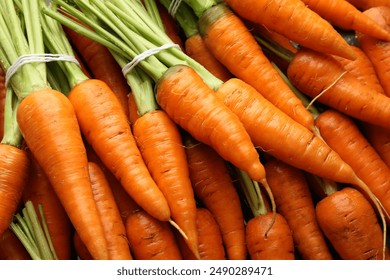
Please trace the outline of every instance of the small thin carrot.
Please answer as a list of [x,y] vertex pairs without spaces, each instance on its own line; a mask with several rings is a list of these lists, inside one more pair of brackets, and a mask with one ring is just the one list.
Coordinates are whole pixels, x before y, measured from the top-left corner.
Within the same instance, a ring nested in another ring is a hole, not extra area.
[[302,0],[309,8],[318,14],[323,18],[327,20],[333,25],[345,30],[353,30],[370,36],[381,40],[390,41],[390,33],[365,14],[356,8],[346,0],[328,0],[324,1],[318,0]]
[[[357,33],[357,37],[360,47],[369,58],[373,64],[377,75],[380,82],[387,96],[390,96],[390,52],[390,42],[378,40],[368,34]],[[390,32],[390,7],[380,6],[382,7],[374,7],[367,10],[362,13],[366,15],[372,19],[381,26]]]
[[190,177],[195,194],[204,206],[204,207],[210,211],[220,227],[224,244],[226,250],[227,258],[233,260],[242,260],[247,258],[247,251],[245,243],[245,224],[243,211],[239,195],[230,175],[225,162],[216,151],[209,146],[195,140],[189,136],[183,141],[186,147],[186,151]]
[[125,224],[127,235],[132,253],[135,259],[140,260],[181,260],[182,256],[179,247],[175,238],[175,235],[169,222],[161,221],[157,220],[141,209],[139,209],[128,216]]
[[248,20],[265,26],[271,30],[275,31],[283,35],[302,46],[325,53],[337,55],[350,59],[355,59],[355,55],[340,34],[334,29],[332,25],[313,11],[308,8],[302,1],[292,0],[280,0],[276,1],[266,0],[248,0],[244,1],[238,0],[226,0],[225,2],[241,17]]
[[13,232],[11,229],[7,228],[0,236],[0,260],[31,260],[31,258],[29,254],[21,242]]
[[297,251],[299,252],[303,259],[310,260],[328,260],[333,258],[325,238],[316,220],[315,208],[309,185],[303,171],[274,158],[271,158],[264,164],[266,171],[268,181],[275,198],[276,205],[279,213],[284,216],[288,224],[291,229]]
[[121,217],[113,195],[105,175],[99,166],[93,162],[88,162],[88,169],[90,177],[93,194],[104,229],[108,248],[109,259],[116,260],[128,260],[132,258],[128,244],[125,227]]
[[307,49],[302,49],[296,53],[290,62],[288,67],[287,74],[292,84],[305,94],[324,104],[359,120],[385,127],[390,127],[390,98],[379,93],[370,87],[363,85],[354,75],[350,73],[332,56]]
[[39,213],[38,205],[42,205],[43,212],[50,235],[51,241],[55,250],[57,258],[60,260],[66,260],[71,258],[72,252],[72,236],[73,228],[66,212],[46,175],[32,154],[29,154],[31,164],[31,168],[28,180],[29,182],[24,189],[22,196],[24,203],[28,201],[32,201],[37,213]]
[[[221,231],[219,226],[210,211],[206,208],[197,208],[197,230],[199,238],[199,250],[200,260],[225,260],[225,249],[223,244]],[[195,260],[197,259],[184,241],[182,236],[178,236],[178,243],[184,260]]]
[[222,3],[215,6],[205,11],[199,19],[199,29],[205,44],[215,57],[236,77],[253,86],[259,92],[277,107],[297,121],[310,129],[314,129],[313,118],[302,103],[302,102],[294,93],[280,75],[263,52],[261,47],[257,42],[244,23],[229,7]]
[[331,194],[317,203],[316,208],[316,214],[318,222],[325,235],[339,255],[341,259],[348,260],[380,260],[389,256],[387,247],[383,252],[383,241],[384,235],[375,212],[370,203],[362,193],[353,188],[346,187]]
[[342,159],[352,167],[359,178],[365,182],[382,204],[388,213],[390,213],[390,169],[380,157],[364,136],[355,122],[344,114],[334,110],[326,110],[317,117],[315,123],[318,128],[323,139],[328,143],[330,147],[338,153]]

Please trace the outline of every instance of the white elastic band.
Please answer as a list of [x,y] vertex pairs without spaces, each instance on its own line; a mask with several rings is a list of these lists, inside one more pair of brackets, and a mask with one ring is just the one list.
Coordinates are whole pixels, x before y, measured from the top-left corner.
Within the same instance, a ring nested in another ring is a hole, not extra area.
[[26,54],[21,56],[17,59],[15,61],[9,68],[6,73],[5,82],[5,86],[7,86],[12,76],[16,73],[19,68],[28,63],[37,62],[41,62],[62,61],[66,61],[75,63],[78,65],[80,65],[76,58],[72,56],[63,54]]
[[176,12],[182,1],[183,0],[172,0],[168,8],[169,15],[170,13],[172,17],[175,17]]
[[125,77],[138,63],[147,58],[163,50],[173,47],[180,49],[180,47],[178,44],[172,43],[167,43],[163,45],[162,46],[150,49],[147,50],[141,53],[136,56],[127,64],[122,68],[122,72]]

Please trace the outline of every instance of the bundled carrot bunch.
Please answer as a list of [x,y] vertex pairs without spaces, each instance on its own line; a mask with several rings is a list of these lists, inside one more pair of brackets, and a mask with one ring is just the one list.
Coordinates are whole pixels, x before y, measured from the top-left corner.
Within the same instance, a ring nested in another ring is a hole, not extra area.
[[[299,0],[261,1],[137,0],[84,1],[4,0],[0,5],[1,108],[0,183],[0,259],[86,259],[139,260],[186,259],[275,260],[388,259],[387,228],[390,221],[390,159],[388,151],[390,120],[389,54],[390,40],[390,7],[386,1],[321,1]],[[30,225],[31,203],[40,214]],[[20,212],[26,215],[27,227],[21,217]]]

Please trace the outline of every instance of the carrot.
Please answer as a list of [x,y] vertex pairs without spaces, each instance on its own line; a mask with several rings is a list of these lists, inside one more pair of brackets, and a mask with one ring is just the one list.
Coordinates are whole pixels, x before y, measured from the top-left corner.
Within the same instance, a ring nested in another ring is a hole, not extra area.
[[127,96],[130,91],[130,89],[124,78],[120,68],[116,61],[110,52],[108,48],[84,36],[65,26],[64,29],[70,41],[74,47],[79,52],[81,57],[85,62],[93,76],[93,78],[98,79],[105,82],[111,89],[114,92],[121,104],[126,116],[128,116]]
[[30,256],[23,245],[11,229],[7,228],[0,237],[0,260],[31,260]]
[[127,235],[132,253],[135,259],[140,260],[180,260],[182,257],[172,229],[168,222],[157,220],[141,209],[139,209],[128,216],[125,224]]
[[195,140],[187,135],[184,142],[186,149],[190,177],[195,194],[205,208],[209,210],[218,224],[222,234],[223,241],[226,251],[227,258],[231,260],[247,259],[247,251],[245,243],[245,224],[243,211],[238,192],[233,183],[225,162],[214,149],[209,146]]
[[95,199],[96,203],[105,233],[108,249],[109,259],[114,260],[127,260],[132,259],[126,236],[126,232],[124,224],[121,217],[113,195],[105,175],[98,165],[93,162],[89,162],[88,167],[94,199]]
[[73,235],[73,244],[75,252],[78,258],[82,260],[93,260],[93,258],[89,252],[87,248],[76,231],[75,231]]
[[318,222],[325,235],[341,258],[345,260],[371,260],[382,259],[385,255],[388,259],[388,249],[383,250],[382,244],[384,235],[374,210],[369,202],[362,193],[355,189],[348,187],[342,189],[331,194],[327,197],[321,200],[316,206],[316,213]]
[[[372,36],[365,34],[359,33],[357,36],[360,46],[364,52],[369,58],[373,64],[377,75],[380,82],[387,96],[390,96],[390,83],[389,81],[390,77],[389,73],[390,67],[390,58],[389,54],[390,46],[390,42],[384,42],[376,39]],[[363,13],[372,19],[380,25],[390,32],[390,7],[383,7],[375,7],[365,11]]]
[[362,131],[365,136],[372,146],[376,151],[384,162],[389,166],[390,166],[390,131],[389,129],[385,129],[381,127],[368,124],[362,124],[361,127],[362,127]]
[[242,20],[231,11],[231,9],[224,4],[219,4],[209,9],[203,13],[199,20],[199,29],[206,46],[221,63],[226,66],[233,75],[251,85],[259,92],[275,105],[298,122],[310,129],[314,129],[313,119],[300,100],[285,82],[266,56],[259,45]]
[[225,2],[241,17],[245,19],[265,26],[270,29],[283,35],[302,46],[316,50],[320,52],[332,54],[344,57],[350,59],[354,59],[355,55],[342,37],[335,30],[332,25],[313,11],[308,8],[302,1],[292,0],[284,0],[272,1],[260,0],[262,1],[252,0],[243,1],[235,0],[226,0]]
[[42,205],[43,212],[57,258],[61,260],[66,260],[71,258],[72,253],[71,248],[73,228],[66,212],[46,175],[32,154],[29,154],[31,164],[31,168],[28,180],[29,182],[24,189],[22,195],[23,202],[32,201],[33,204],[37,213],[39,212],[38,205]]
[[390,206],[389,202],[390,192],[390,183],[389,179],[390,173],[390,169],[381,158],[362,133],[354,121],[345,115],[334,110],[327,110],[319,115],[315,122],[320,131],[321,136],[329,145],[333,149],[339,154],[342,159],[352,167],[357,175],[372,191],[382,204],[386,211],[390,213]]
[[348,2],[352,4],[357,8],[363,11],[374,7],[381,6],[386,6],[390,7],[390,5],[389,1],[385,0],[347,0]]
[[[182,65],[177,65],[169,68],[160,79],[157,84],[156,91],[157,101],[163,110],[177,123],[192,135],[195,139],[213,147],[223,158],[239,168],[247,172],[255,180],[263,183],[265,177],[264,168],[260,162],[258,154],[253,145],[248,134],[236,115],[232,112],[215,96],[213,91],[204,83],[202,79],[192,68]],[[234,153],[230,148],[235,146]]]
[[[218,224],[211,213],[207,208],[197,208],[197,230],[199,238],[199,254],[201,260],[225,260],[225,250],[222,239],[221,231]],[[183,237],[179,236],[178,242],[183,258],[187,260],[193,260],[197,259],[184,241]]]
[[275,198],[276,205],[279,213],[284,216],[288,224],[292,231],[295,246],[303,259],[310,260],[328,260],[333,258],[323,234],[317,222],[313,200],[308,182],[306,180],[305,175],[302,171],[272,157],[264,164],[266,171],[268,181]]
[[323,18],[329,21],[332,25],[336,26],[345,30],[352,30],[363,33],[378,39],[388,41],[390,40],[390,33],[378,24],[365,14],[360,11],[347,1],[343,0],[322,1],[318,0],[302,0],[309,8],[318,14]]
[[390,116],[390,98],[379,93],[369,87],[362,84],[337,61],[334,57],[307,49],[302,49],[296,53],[289,64],[287,74],[293,85],[294,85],[305,94],[330,107],[362,121],[378,125],[384,127],[390,127],[388,120]]

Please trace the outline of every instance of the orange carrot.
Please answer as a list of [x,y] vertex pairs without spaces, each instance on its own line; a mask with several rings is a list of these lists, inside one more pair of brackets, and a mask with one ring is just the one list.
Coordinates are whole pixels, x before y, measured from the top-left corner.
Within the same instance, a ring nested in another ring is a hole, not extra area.
[[168,115],[178,124],[192,135],[195,139],[211,146],[226,160],[231,162],[232,164],[245,171],[255,180],[264,183],[265,174],[264,169],[259,159],[259,156],[242,124],[236,115],[223,104],[214,94],[213,90],[204,83],[202,79],[192,68],[182,65],[177,65],[169,68],[163,75],[158,82],[156,87],[157,93],[157,102]]
[[268,181],[275,198],[276,205],[279,213],[284,216],[288,224],[292,231],[295,246],[301,255],[303,259],[310,260],[328,260],[333,258],[323,234],[316,220],[315,208],[309,186],[306,180],[305,175],[300,169],[295,168],[290,165],[286,164],[279,160],[271,158],[264,164],[266,171]]
[[[355,189],[347,187],[328,195],[329,196],[321,200],[316,206],[316,213],[318,222],[325,235],[339,255],[341,259],[348,260],[368,260],[383,259],[383,241],[384,235],[374,210],[369,202],[362,193]],[[385,258],[388,258],[388,251],[386,247]]]
[[180,228],[186,236],[186,241],[194,254],[198,256],[198,240],[196,226],[196,204],[190,179],[186,155],[182,142],[180,132],[177,126],[168,116],[163,110],[156,109],[148,112],[139,117],[133,125],[133,131],[136,141],[146,165],[150,172],[152,177],[164,195],[170,208],[172,219]]
[[329,21],[332,25],[336,26],[345,30],[352,30],[360,32],[381,40],[390,41],[390,33],[378,24],[365,14],[360,11],[347,1],[345,0],[328,0],[324,1],[318,0],[302,0],[309,8],[318,14],[323,18]]
[[226,250],[227,258],[233,260],[241,260],[247,258],[247,251],[245,243],[245,225],[244,216],[238,192],[233,183],[225,162],[214,149],[209,146],[199,142],[187,136],[185,140],[186,151],[192,185],[195,193],[200,202],[210,211],[220,227],[224,244]]
[[303,105],[301,100],[296,96],[265,55],[259,45],[242,20],[237,16],[224,4],[219,4],[207,10],[199,19],[199,29],[202,36],[207,47],[220,62],[227,67],[233,75],[251,85],[277,107],[297,121],[310,129],[314,128],[312,116]]
[[169,221],[170,217],[170,211],[167,202],[165,198],[153,180],[147,168],[137,147],[129,125],[127,117],[121,109],[121,105],[110,88],[102,81],[94,79],[89,79],[77,84],[72,90],[69,95],[69,99],[75,110],[80,127],[87,140],[105,165],[116,177],[132,198],[147,212],[161,220]]
[[374,7],[381,6],[386,6],[390,7],[390,4],[388,0],[345,0],[352,4],[357,8],[363,11]]
[[113,195],[105,175],[98,165],[93,162],[89,162],[88,167],[93,195],[98,209],[105,233],[108,249],[109,259],[114,260],[128,260],[132,258],[128,244],[125,227],[121,217]]
[[35,208],[36,213],[39,213],[38,205],[42,205],[42,208],[45,219],[50,235],[56,255],[59,260],[66,260],[71,258],[72,253],[71,249],[73,228],[66,212],[46,175],[32,154],[30,153],[29,155],[31,163],[31,171],[28,180],[29,182],[24,189],[22,194],[23,202],[32,201]]
[[338,153],[342,159],[352,167],[359,178],[365,182],[382,204],[388,213],[390,213],[390,169],[380,157],[361,132],[355,122],[345,115],[334,110],[327,110],[319,115],[315,122],[320,131],[321,137],[328,143],[330,147]]
[[300,0],[280,0],[276,1],[264,0],[248,0],[244,1],[238,0],[228,0],[224,1],[241,17],[255,23],[262,24],[268,28],[285,36],[291,40],[305,47],[322,52],[341,56],[350,59],[356,58],[354,54],[340,34],[337,33],[331,24],[310,9]]
[[76,253],[78,258],[82,260],[93,260],[93,258],[89,252],[87,248],[76,231],[75,231],[73,235],[73,244],[75,252]]
[[31,258],[29,254],[21,242],[11,229],[7,228],[1,236],[0,234],[0,260],[31,260]]
[[107,249],[103,229],[92,194],[87,167],[87,160],[85,148],[72,104],[62,93],[49,89],[42,89],[30,93],[19,105],[17,113],[17,120],[27,145],[35,157],[47,176],[66,211],[73,225],[95,259],[107,259]]
[[343,66],[333,57],[329,55],[320,53],[307,49],[302,49],[296,53],[289,64],[287,74],[292,84],[304,93],[324,104],[362,121],[386,127],[390,127],[389,119],[390,117],[390,98],[379,93],[367,86],[361,84],[354,75],[345,70]]
[[108,48],[80,34],[69,28],[65,27],[63,28],[75,49],[79,52],[81,57],[84,61],[95,79],[98,79],[104,81],[116,95],[127,117],[128,115],[127,96],[130,91],[130,89],[124,77],[118,64],[110,52]]
[[363,133],[367,139],[379,155],[384,162],[390,167],[390,131],[389,129],[385,129],[381,127],[368,124],[365,124],[361,125]]
[[[218,224],[214,218],[210,211],[205,208],[197,208],[197,230],[199,238],[199,252],[201,260],[225,260],[225,250],[223,244],[222,238],[221,231]],[[178,236],[178,242],[183,258],[187,260],[195,260],[197,259],[184,241],[183,236]]]
[[139,209],[128,216],[125,226],[126,226],[127,238],[128,238],[132,253],[135,259],[140,260],[178,260],[182,259],[181,253],[177,244],[173,230],[168,222],[157,220],[141,209]]
[[[378,40],[368,34],[359,33],[357,38],[360,46],[364,52],[369,58],[373,64],[377,75],[380,82],[387,96],[390,96],[390,81],[389,83],[390,75],[390,54],[389,56],[390,48],[390,42],[386,42]],[[381,26],[390,32],[390,7],[380,6],[382,7],[375,7],[365,11],[363,13],[372,19]]]

